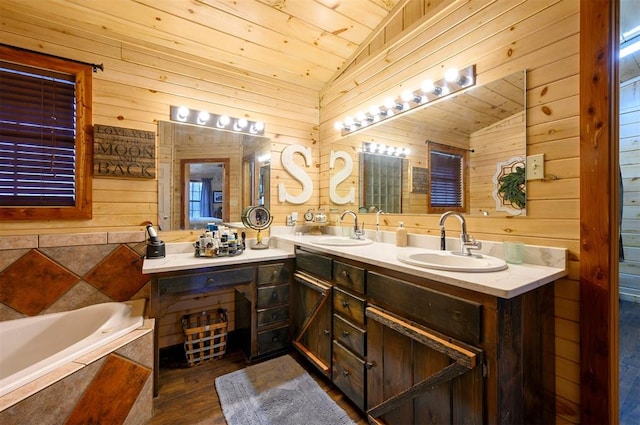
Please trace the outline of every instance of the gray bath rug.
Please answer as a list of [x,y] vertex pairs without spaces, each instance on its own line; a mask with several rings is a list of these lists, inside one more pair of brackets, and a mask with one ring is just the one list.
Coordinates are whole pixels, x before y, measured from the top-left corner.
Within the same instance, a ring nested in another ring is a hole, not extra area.
[[215,385],[226,421],[230,425],[355,425],[343,409],[338,406],[322,389],[306,371],[290,355],[285,355],[215,378]]

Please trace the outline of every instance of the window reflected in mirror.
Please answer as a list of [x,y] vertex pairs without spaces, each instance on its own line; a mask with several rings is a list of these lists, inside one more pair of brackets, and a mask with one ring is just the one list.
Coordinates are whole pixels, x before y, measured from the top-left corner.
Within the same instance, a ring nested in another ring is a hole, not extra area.
[[402,202],[403,180],[403,165],[404,159],[398,157],[375,154],[363,152],[360,157],[360,187],[361,199],[360,212],[373,212],[382,211],[388,213],[398,213],[402,212]]
[[428,213],[441,213],[447,211],[469,212],[465,198],[465,191],[467,174],[466,170],[467,162],[467,150],[435,143],[429,141],[427,145],[428,151]]
[[198,229],[205,228],[208,223],[221,223],[228,220],[228,193],[227,186],[229,161],[224,159],[213,160],[191,159],[182,159],[182,182],[184,201],[182,202],[183,208],[181,216],[181,227],[188,229]]

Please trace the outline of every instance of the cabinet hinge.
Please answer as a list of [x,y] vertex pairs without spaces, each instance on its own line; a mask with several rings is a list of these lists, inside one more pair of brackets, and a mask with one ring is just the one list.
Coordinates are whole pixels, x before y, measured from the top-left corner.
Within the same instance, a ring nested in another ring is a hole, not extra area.
[[486,378],[488,376],[489,372],[489,368],[487,363],[485,362],[483,362],[482,365],[482,372],[483,378]]

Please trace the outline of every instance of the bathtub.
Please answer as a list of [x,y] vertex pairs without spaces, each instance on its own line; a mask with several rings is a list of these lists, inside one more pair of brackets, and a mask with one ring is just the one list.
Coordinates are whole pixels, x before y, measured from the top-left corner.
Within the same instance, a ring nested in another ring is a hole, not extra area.
[[74,310],[0,322],[0,397],[54,370],[62,365],[70,362],[142,326],[144,319],[145,300],[141,299],[122,303],[114,302],[98,304]]

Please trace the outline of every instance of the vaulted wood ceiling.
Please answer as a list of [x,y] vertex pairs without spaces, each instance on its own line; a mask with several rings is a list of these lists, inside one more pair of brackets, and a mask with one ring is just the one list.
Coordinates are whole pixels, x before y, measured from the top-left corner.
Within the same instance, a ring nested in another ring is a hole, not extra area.
[[204,63],[215,63],[292,83],[311,89],[320,90],[338,71],[387,16],[397,3],[406,3],[406,0],[110,0],[106,1],[64,0],[2,0],[2,9],[17,11],[49,26],[89,39],[100,37],[154,51],[159,51],[183,60]]

